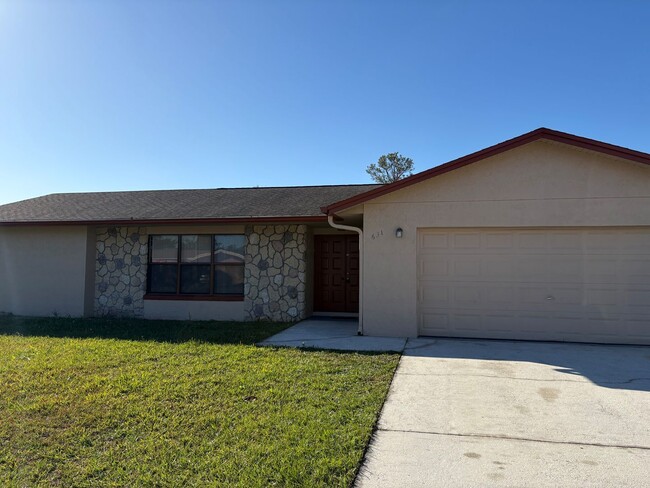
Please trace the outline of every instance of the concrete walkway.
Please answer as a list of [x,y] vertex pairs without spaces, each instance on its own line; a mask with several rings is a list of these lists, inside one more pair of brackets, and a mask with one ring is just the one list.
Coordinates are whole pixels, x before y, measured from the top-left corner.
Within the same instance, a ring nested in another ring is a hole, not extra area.
[[358,487],[473,487],[496,486],[539,487],[556,486],[605,486],[628,487],[647,486],[650,473],[650,348],[638,347],[497,341],[416,339],[408,341],[378,423],[378,427],[356,481]]
[[352,351],[390,351],[401,352],[405,347],[406,339],[402,338],[374,337],[361,336],[357,335],[358,320],[328,319],[313,318],[301,322],[259,343],[260,346],[274,346],[339,350]]

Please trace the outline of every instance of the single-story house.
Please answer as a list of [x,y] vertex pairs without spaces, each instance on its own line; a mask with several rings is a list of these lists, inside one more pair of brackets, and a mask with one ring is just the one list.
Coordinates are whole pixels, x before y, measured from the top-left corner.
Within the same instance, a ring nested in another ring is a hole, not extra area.
[[0,312],[22,315],[131,316],[148,318],[297,321],[316,314],[359,315],[359,333],[380,336],[434,336],[650,344],[650,154],[548,129],[542,128],[387,185],[361,185],[55,194],[0,206]]

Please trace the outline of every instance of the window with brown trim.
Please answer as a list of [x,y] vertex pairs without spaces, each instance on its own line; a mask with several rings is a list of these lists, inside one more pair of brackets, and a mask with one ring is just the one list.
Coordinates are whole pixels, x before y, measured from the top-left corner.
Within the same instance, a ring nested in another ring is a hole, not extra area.
[[244,260],[246,240],[245,235],[151,235],[149,239],[149,257],[147,295],[183,299],[197,299],[215,297],[234,298],[244,296]]

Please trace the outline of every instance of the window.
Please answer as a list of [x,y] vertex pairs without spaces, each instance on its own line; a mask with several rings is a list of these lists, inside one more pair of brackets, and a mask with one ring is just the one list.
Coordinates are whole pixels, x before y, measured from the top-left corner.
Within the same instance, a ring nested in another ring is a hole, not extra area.
[[245,244],[243,236],[224,235],[222,236],[214,236],[214,292],[218,294],[243,294],[244,282],[244,264]]
[[182,235],[181,240],[180,293],[185,294],[210,294],[211,242],[211,236],[207,235]]
[[238,297],[244,296],[244,262],[246,239],[244,235],[152,235],[150,239],[148,290],[149,295],[164,295],[181,298]]

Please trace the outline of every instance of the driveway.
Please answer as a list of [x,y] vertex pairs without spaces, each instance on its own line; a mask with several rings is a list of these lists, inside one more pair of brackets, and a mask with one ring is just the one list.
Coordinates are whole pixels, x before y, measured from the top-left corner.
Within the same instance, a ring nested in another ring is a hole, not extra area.
[[646,486],[650,475],[650,347],[615,346],[498,341],[417,339],[408,341],[378,423],[378,429],[367,453],[356,483],[358,487],[522,486]]

